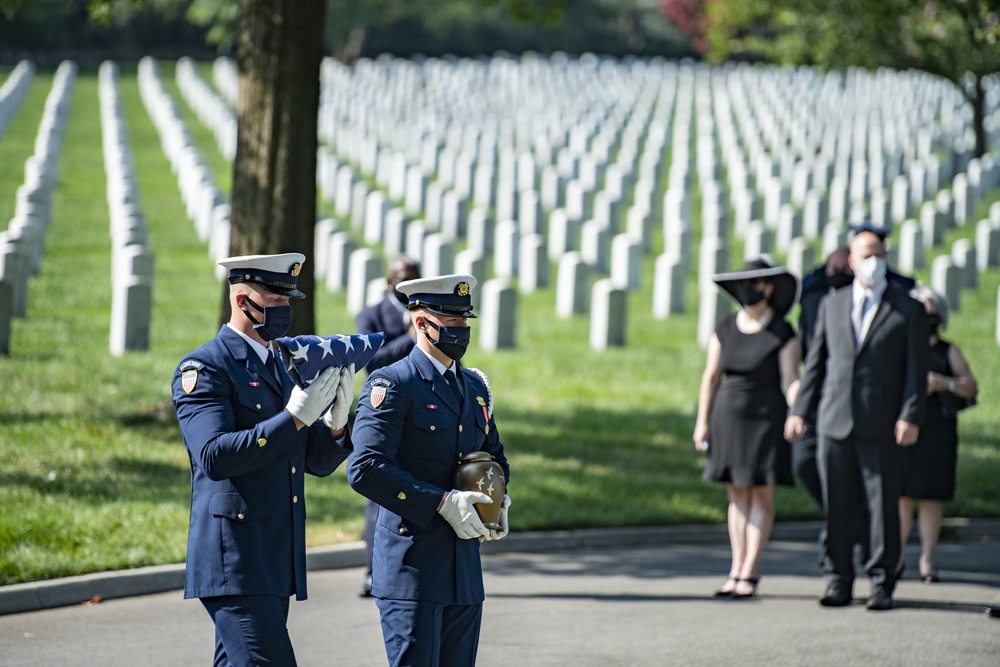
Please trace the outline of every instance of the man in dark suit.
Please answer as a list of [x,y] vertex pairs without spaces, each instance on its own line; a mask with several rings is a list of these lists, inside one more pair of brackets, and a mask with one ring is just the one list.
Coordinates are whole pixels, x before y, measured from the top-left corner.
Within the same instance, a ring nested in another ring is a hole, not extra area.
[[[406,255],[399,255],[390,262],[387,274],[387,294],[383,300],[361,311],[356,318],[356,327],[359,334],[383,332],[385,337],[382,345],[372,359],[365,367],[369,374],[406,357],[413,348],[417,339],[409,312],[406,308],[407,297],[394,289],[399,283],[420,278],[420,266],[416,260]],[[366,548],[366,574],[359,595],[366,597],[371,595],[372,579],[372,552],[374,532],[378,506],[375,502],[368,500],[365,510],[365,524],[363,537]]]
[[354,447],[348,462],[347,476],[351,487],[380,505],[374,539],[373,591],[379,611],[389,665],[470,666],[476,662],[484,596],[479,541],[506,536],[508,496],[503,498],[498,529],[487,528],[477,514],[474,504],[493,502],[487,494],[455,489],[455,472],[461,454],[482,451],[492,455],[509,481],[509,468],[492,413],[493,401],[485,374],[458,365],[470,341],[467,319],[473,317],[470,292],[477,282],[473,276],[453,275],[402,282],[396,288],[405,295],[419,341],[406,358],[370,374],[360,395],[352,436]]
[[885,248],[880,238],[871,231],[862,231],[851,240],[849,262],[855,277],[853,284],[823,299],[797,397],[786,421],[786,438],[793,441],[805,434],[807,417],[816,410],[819,465],[827,523],[824,569],[827,586],[820,603],[824,606],[850,605],[854,578],[853,549],[858,498],[864,493],[870,509],[870,557],[865,565],[872,587],[867,609],[880,610],[891,608],[900,551],[898,501],[901,479],[900,447],[910,446],[916,441],[925,401],[927,362],[926,355],[927,321],[920,304],[886,280]]
[[383,332],[385,337],[382,345],[365,368],[369,374],[406,357],[415,345],[417,338],[409,312],[406,308],[407,297],[396,290],[396,286],[402,282],[421,278],[419,262],[406,255],[398,255],[389,264],[387,275],[387,292],[382,301],[366,308],[359,313],[356,319],[356,327],[359,334]]
[[[808,359],[809,344],[815,330],[820,303],[826,296],[852,283],[855,278],[849,264],[849,246],[842,246],[835,249],[827,258],[826,262],[803,278],[798,323],[798,333],[802,350],[802,359]],[[794,443],[792,450],[793,467],[800,482],[821,508],[823,504],[821,485],[816,457],[817,443],[814,414],[806,416],[806,433]],[[867,504],[861,499],[858,512],[858,542],[861,546],[862,561],[869,558],[868,535],[869,516]],[[849,226],[854,234],[867,231],[875,234],[887,252],[886,239],[891,230],[868,221]],[[915,279],[896,273],[887,265],[886,280],[908,293],[915,285]],[[825,530],[820,537],[821,545],[825,539]]]
[[290,298],[305,298],[295,285],[305,256],[295,253],[227,258],[218,263],[229,270],[231,318],[215,338],[184,357],[176,369],[172,382],[173,400],[191,467],[192,489],[184,598],[200,598],[216,627],[215,665],[296,665],[286,625],[290,595],[306,600],[304,475],[329,476],[348,455],[347,419],[353,395],[353,376],[344,369],[329,368],[304,390],[295,385],[280,364],[276,364],[268,342],[284,335],[291,320]]

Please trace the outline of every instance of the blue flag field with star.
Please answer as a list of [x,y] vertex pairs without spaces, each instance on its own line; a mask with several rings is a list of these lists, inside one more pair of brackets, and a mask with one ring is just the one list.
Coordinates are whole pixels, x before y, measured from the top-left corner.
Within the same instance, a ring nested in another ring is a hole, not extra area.
[[275,340],[279,355],[286,370],[295,383],[302,388],[308,387],[323,371],[332,366],[345,367],[354,364],[356,372],[362,369],[371,359],[384,341],[384,333],[378,332],[366,335],[354,334],[337,334],[328,336],[306,335],[279,338]]

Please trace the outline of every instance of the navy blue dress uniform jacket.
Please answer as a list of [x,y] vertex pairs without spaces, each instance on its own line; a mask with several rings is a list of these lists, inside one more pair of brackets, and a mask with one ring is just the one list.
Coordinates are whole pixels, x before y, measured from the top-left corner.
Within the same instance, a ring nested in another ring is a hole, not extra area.
[[244,338],[227,326],[223,326],[218,336],[187,355],[175,371],[172,386],[174,404],[191,464],[192,488],[185,589],[185,598],[239,595],[295,595],[300,601],[306,598],[304,473],[329,476],[347,456],[349,443],[346,434],[338,441],[321,421],[297,432],[292,415],[284,410],[294,382],[280,369],[281,385]]
[[394,302],[395,298],[390,294],[380,302],[361,310],[356,319],[356,326],[358,334],[384,333],[383,343],[365,368],[369,373],[396,362],[406,357],[416,344],[408,334],[408,328],[404,323],[403,315],[400,308]]
[[489,393],[480,375],[463,367],[460,374],[465,393],[461,410],[445,379],[417,346],[405,359],[370,374],[360,396],[352,438],[354,449],[349,459],[347,473],[351,487],[380,505],[374,540],[372,595],[382,598],[425,601],[449,605],[479,604],[485,599],[478,539],[460,540],[449,523],[436,510],[444,494],[454,488],[454,472],[461,454],[483,450],[493,455],[509,481],[509,467],[492,416],[486,418]]

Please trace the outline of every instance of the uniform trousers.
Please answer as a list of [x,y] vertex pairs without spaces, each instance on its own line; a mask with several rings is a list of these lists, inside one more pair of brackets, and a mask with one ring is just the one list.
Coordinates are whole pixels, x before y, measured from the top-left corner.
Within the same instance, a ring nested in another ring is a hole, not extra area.
[[253,595],[249,596],[222,596],[201,598],[202,603],[212,618],[216,629],[215,667],[256,667],[260,666],[295,667],[296,661],[287,629],[289,597]]
[[892,438],[881,439],[865,438],[853,433],[842,440],[819,435],[818,460],[825,503],[827,533],[823,568],[827,584],[837,582],[849,591],[854,581],[853,548],[857,535],[858,503],[866,499],[869,510],[869,556],[864,565],[873,588],[881,587],[890,595],[894,589],[896,568],[901,551],[898,503],[901,486],[901,449]]
[[376,598],[376,603],[380,612],[381,624],[386,651],[390,667],[472,667],[476,663],[482,616],[482,603],[467,605],[444,605],[425,601]]

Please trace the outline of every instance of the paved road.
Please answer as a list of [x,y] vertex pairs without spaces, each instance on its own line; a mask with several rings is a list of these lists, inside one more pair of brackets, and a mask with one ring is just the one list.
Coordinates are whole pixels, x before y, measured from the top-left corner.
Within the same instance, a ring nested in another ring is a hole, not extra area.
[[[985,615],[987,605],[1000,605],[1000,540],[943,542],[938,556],[943,583],[932,586],[907,578],[897,587],[897,609],[880,613],[866,611],[862,605],[869,589],[864,579],[855,583],[855,605],[841,609],[825,609],[816,604],[822,585],[815,569],[815,544],[801,540],[777,541],[768,546],[758,598],[746,601],[717,601],[710,596],[728,571],[728,547],[719,541],[709,544],[679,544],[613,548],[585,547],[570,551],[494,553],[485,558],[487,598],[479,667],[519,666],[528,667],[567,666],[581,667],[693,665],[806,665],[842,667],[846,665],[996,667],[1000,662],[1000,619]],[[170,592],[0,617],[0,665],[23,667],[62,665],[84,667],[209,665],[214,631],[199,603],[182,600],[179,590]],[[319,665],[385,665],[377,614],[373,601],[356,596],[362,569],[350,567],[310,572],[310,600],[292,605],[289,623],[299,662],[304,667]],[[906,551],[909,568],[915,569],[918,550],[912,543]]]

